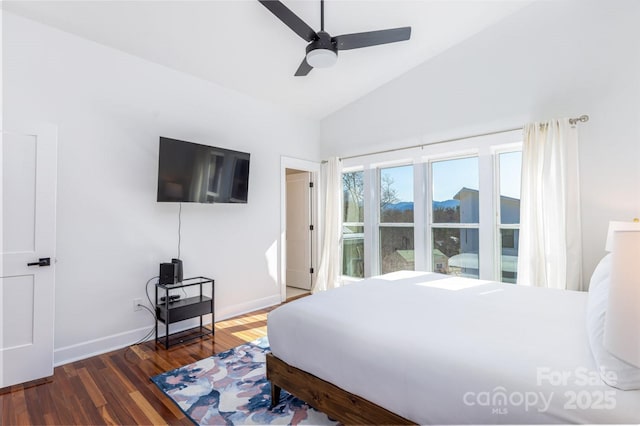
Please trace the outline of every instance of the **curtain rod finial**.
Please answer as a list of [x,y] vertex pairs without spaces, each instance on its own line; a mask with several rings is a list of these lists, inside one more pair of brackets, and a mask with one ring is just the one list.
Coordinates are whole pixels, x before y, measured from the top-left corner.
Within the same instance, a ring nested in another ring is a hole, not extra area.
[[577,124],[579,122],[588,122],[589,120],[589,116],[587,115],[581,115],[580,117],[574,118],[569,119],[569,123],[573,125]]

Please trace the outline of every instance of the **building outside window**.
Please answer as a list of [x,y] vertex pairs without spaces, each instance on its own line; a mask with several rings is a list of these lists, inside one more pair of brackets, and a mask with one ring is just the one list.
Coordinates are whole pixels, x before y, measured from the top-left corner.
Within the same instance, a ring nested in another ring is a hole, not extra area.
[[439,161],[431,163],[432,190],[432,251],[434,271],[445,274],[475,278],[479,278],[479,225],[480,227],[478,157],[469,157]]
[[497,155],[498,163],[497,169],[499,176],[499,224],[498,231],[500,236],[499,240],[500,244],[499,250],[500,256],[500,277],[501,282],[516,283],[517,274],[520,213],[520,191],[522,154],[520,150],[511,152],[502,152]]

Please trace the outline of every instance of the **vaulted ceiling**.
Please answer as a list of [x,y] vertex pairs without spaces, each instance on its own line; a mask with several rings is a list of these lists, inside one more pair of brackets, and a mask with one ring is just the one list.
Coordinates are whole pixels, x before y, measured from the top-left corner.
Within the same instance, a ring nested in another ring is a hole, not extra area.
[[[331,68],[312,70],[307,77],[293,77],[304,55],[306,43],[256,0],[142,1],[4,1],[2,7],[6,10],[148,60],[276,104],[310,118],[321,119],[441,52],[451,47],[529,4],[533,0],[413,0],[326,0],[325,5],[325,30],[334,35],[406,26],[412,26],[411,41],[340,52],[337,64]],[[316,30],[320,30],[320,2],[315,0],[283,0],[284,4]]]

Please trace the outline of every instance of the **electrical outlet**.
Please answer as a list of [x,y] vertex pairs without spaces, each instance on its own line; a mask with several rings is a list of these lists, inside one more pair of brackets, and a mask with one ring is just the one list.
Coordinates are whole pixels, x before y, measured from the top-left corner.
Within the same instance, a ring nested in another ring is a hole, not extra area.
[[133,299],[133,307],[134,311],[138,311],[142,309],[141,304],[142,306],[142,299],[140,298],[137,298]]

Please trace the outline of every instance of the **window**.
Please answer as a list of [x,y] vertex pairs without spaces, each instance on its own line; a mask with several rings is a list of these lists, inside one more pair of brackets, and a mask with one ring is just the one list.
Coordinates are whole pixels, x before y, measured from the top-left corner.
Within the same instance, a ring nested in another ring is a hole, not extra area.
[[378,193],[379,199],[379,249],[380,273],[386,273],[401,270],[415,270],[414,233],[414,225],[413,165],[407,165],[379,169]]
[[439,161],[431,163],[432,188],[431,228],[432,240],[432,269],[436,272],[453,275],[479,278],[479,225],[480,221],[479,196],[479,180],[478,157],[470,157]]
[[401,270],[415,270],[434,271],[451,275],[515,283],[517,278],[520,208],[521,131],[513,131],[462,139],[446,143],[434,143],[397,151],[386,151],[343,160],[345,198],[343,236],[344,259],[343,274],[355,277],[371,276]]
[[497,154],[498,162],[499,186],[499,215],[498,228],[500,245],[499,250],[500,280],[503,282],[516,283],[517,279],[518,249],[520,214],[520,194],[522,154],[519,150],[512,152],[505,152]]
[[364,173],[360,171],[345,173],[342,175],[343,185],[343,219],[342,238],[343,244],[342,248],[343,254],[343,275],[360,278],[364,277],[364,186],[363,177]]

